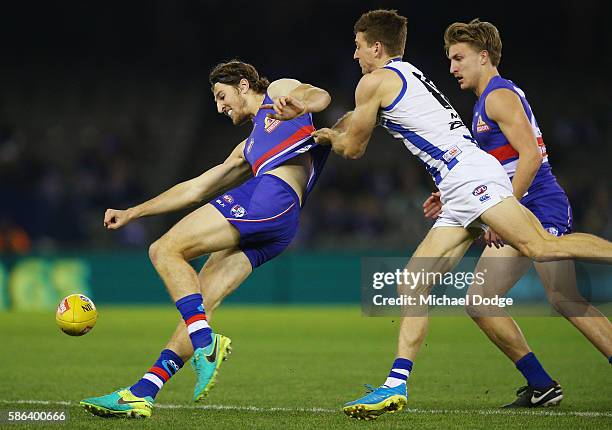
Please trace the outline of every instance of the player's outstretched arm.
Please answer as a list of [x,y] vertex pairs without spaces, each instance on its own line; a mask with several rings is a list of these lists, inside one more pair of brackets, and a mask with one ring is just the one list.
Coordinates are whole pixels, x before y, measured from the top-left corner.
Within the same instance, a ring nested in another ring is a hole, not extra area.
[[542,154],[540,150],[533,130],[519,97],[509,89],[499,89],[490,93],[486,98],[485,105],[487,116],[498,124],[502,132],[510,144],[519,154],[518,164],[512,182],[514,196],[518,199],[522,198],[530,186],[542,162]]
[[174,211],[194,205],[204,200],[209,199],[245,181],[252,174],[250,167],[243,154],[245,140],[236,147],[224,162],[208,170],[198,177],[180,183],[159,195],[141,204],[126,210],[107,209],[104,218],[104,225],[109,229],[117,229],[138,218]]
[[375,72],[364,75],[357,86],[355,94],[355,110],[351,113],[344,116],[332,129],[326,128],[318,130],[313,134],[316,142],[322,144],[331,144],[333,151],[345,158],[354,159],[360,158],[364,154],[373,130],[377,123],[377,117],[381,104],[382,95],[379,90],[383,75]]
[[269,117],[280,120],[290,120],[308,113],[314,113],[322,111],[329,105],[331,98],[328,92],[320,88],[292,79],[280,79],[271,83],[267,91],[274,103],[262,105],[262,108],[274,109],[275,113],[268,114]]

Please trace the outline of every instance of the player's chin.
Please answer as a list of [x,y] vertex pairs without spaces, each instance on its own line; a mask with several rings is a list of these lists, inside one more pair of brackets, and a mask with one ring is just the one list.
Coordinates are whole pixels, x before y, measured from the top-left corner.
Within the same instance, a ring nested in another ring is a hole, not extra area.
[[247,116],[243,116],[239,117],[240,116],[234,116],[236,117],[232,117],[232,119],[233,125],[238,126],[245,124],[249,119]]

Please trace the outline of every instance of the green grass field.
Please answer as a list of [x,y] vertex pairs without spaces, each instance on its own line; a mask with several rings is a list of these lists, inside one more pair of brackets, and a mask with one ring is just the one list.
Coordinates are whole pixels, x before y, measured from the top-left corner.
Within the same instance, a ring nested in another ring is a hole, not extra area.
[[[138,421],[93,417],[77,406],[80,399],[103,394],[136,381],[153,363],[179,317],[174,308],[101,307],[98,323],[92,332],[83,337],[68,337],[55,328],[54,314],[0,312],[0,410],[68,410],[70,428],[255,428],[419,428],[484,428],[491,429],[532,428],[612,428],[612,380],[610,364],[563,318],[543,317],[520,318],[519,322],[531,345],[549,372],[562,383],[566,396],[560,407],[516,412],[499,411],[498,406],[513,399],[515,389],[524,384],[522,378],[511,363],[492,345],[469,319],[460,317],[438,317],[432,319],[427,340],[416,362],[410,381],[409,411],[384,415],[374,422],[354,421],[340,412],[341,404],[362,395],[364,383],[381,384],[394,357],[398,321],[390,318],[364,318],[357,307],[223,307],[214,314],[213,328],[233,338],[234,353],[221,369],[218,383],[203,406],[191,404],[193,373],[188,366],[170,381],[158,396],[156,408],[150,419]],[[35,428],[49,426],[38,423],[29,425]]]

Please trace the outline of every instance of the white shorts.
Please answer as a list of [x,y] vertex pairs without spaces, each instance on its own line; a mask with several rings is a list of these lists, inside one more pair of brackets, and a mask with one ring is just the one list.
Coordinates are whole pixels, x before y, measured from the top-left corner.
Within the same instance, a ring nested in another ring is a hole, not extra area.
[[483,213],[506,198],[512,196],[512,185],[507,174],[497,159],[483,151],[477,151],[462,159],[443,179],[438,187],[441,194],[442,212],[435,223],[433,228],[446,226],[484,228],[483,224],[475,220]]

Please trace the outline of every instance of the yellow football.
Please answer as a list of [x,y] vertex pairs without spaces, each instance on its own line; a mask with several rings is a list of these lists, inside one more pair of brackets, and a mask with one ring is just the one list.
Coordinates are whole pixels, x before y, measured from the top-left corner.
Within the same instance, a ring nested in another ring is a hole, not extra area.
[[56,321],[60,329],[65,333],[72,336],[80,336],[89,332],[94,326],[97,320],[98,314],[94,304],[87,296],[80,294],[73,294],[64,298],[57,307],[56,316]]

